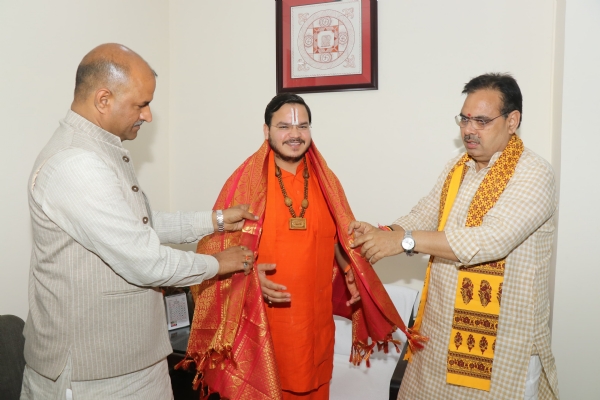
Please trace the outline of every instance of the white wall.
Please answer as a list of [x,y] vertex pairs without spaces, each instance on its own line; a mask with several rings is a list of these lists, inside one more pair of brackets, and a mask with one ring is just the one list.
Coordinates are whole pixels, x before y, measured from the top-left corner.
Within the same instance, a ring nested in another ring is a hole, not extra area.
[[[551,156],[554,4],[545,0],[523,2],[518,0],[484,2],[471,0],[458,3],[443,1],[382,1],[379,6],[379,91],[308,94],[303,96],[313,111],[313,137],[328,163],[341,180],[356,217],[367,221],[387,224],[405,213],[430,190],[446,162],[463,148],[453,118],[460,110],[463,101],[462,86],[472,77],[489,71],[512,72],[520,83],[525,99],[523,125],[520,132],[526,145],[550,161]],[[171,201],[175,209],[211,208],[222,185],[238,165],[261,145],[264,107],[275,93],[275,6],[272,1],[244,2],[232,0],[213,2],[178,0],[171,3],[171,130],[174,134],[172,145]],[[395,282],[421,289],[427,257],[398,257],[381,261],[376,268],[384,282]]]
[[600,179],[598,175],[598,150],[600,146],[600,125],[597,120],[600,108],[600,4],[596,0],[566,1],[564,68],[560,178],[561,184],[557,260],[553,324],[553,349],[558,369],[561,395],[563,399],[598,399],[600,391],[597,361],[600,357],[600,348],[593,343],[600,329],[600,315],[596,308],[600,301],[598,286],[600,279],[600,265],[596,251],[600,234],[600,214],[597,210],[600,197]]
[[3,289],[0,293],[0,314],[14,314],[26,319],[28,309],[27,288],[31,242],[31,228],[27,203],[26,182],[36,156],[48,140],[69,108],[72,101],[76,68],[83,56],[94,47],[104,42],[118,42],[129,46],[142,55],[159,74],[155,99],[152,104],[154,123],[143,126],[137,141],[125,145],[131,150],[142,185],[157,207],[168,208],[168,174],[169,168],[168,111],[169,63],[168,3],[158,0],[114,0],[98,1],[55,0],[50,2],[41,0],[0,0],[0,123],[3,143],[0,147],[0,227],[0,252],[2,260],[0,267],[0,281]]
[[[600,328],[594,306],[600,299],[594,283],[598,281],[598,262],[591,257],[600,224],[593,207],[600,193],[592,151],[598,148],[600,133],[595,117],[598,107],[600,56],[600,10],[596,0],[569,2],[564,19],[565,0],[489,1],[466,0],[462,2],[380,0],[379,5],[379,91],[312,94],[304,96],[314,112],[314,140],[342,182],[357,218],[386,224],[405,212],[428,192],[445,162],[462,148],[452,119],[462,105],[461,87],[469,78],[487,71],[512,71],[524,92],[524,122],[520,132],[527,146],[554,163],[561,183],[561,210],[558,234],[553,347],[557,359],[562,398],[583,400],[600,391],[593,380],[599,351],[588,338]],[[25,183],[34,159],[70,106],[76,67],[83,55],[97,44],[114,41],[128,45],[145,57],[160,74],[153,108],[155,121],[143,127],[138,139],[125,145],[132,150],[142,184],[157,209],[210,209],[225,178],[261,144],[263,108],[275,93],[275,9],[273,1],[109,0],[102,2],[68,0],[0,0],[0,121],[4,141],[0,149],[1,224],[0,311],[26,317],[28,269],[31,238]],[[385,282],[396,282],[420,289],[426,260],[401,256],[384,261],[376,268]]]

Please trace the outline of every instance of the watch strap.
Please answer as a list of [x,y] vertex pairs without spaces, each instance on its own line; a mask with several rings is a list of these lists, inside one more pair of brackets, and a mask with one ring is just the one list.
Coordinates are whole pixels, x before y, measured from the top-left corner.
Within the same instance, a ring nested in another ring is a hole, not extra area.
[[218,229],[218,232],[224,232],[224,220],[223,211],[221,210],[216,210],[216,217]]

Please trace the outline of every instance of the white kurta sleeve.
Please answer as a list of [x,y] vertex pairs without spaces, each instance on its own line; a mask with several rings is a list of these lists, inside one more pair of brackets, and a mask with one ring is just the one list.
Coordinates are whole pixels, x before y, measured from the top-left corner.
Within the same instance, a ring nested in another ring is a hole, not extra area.
[[157,234],[161,243],[170,243],[177,244],[194,242],[206,235],[213,233],[214,229],[212,221],[212,211],[206,212],[179,212],[170,213],[158,211],[153,211],[153,227]]
[[[157,232],[135,215],[123,195],[120,180],[115,174],[96,154],[77,149],[61,151],[60,162],[47,162],[38,175],[33,194],[35,200],[53,222],[84,247],[97,255],[119,275],[132,284],[140,286],[184,286],[197,284],[216,275],[218,271],[218,263],[215,257],[177,250],[162,245]],[[180,219],[175,225],[181,225],[180,232],[170,235],[163,234],[165,238],[176,239],[197,237],[209,231],[201,229],[202,222],[194,220],[205,218],[207,213],[190,216],[158,216],[157,224],[162,232],[165,228],[167,219]]]

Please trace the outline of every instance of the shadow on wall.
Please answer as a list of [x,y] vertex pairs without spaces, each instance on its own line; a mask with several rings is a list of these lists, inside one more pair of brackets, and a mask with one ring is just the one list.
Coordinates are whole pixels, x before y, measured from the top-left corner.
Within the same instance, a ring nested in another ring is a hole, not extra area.
[[125,148],[130,151],[132,160],[133,159],[136,172],[138,174],[144,164],[153,162],[154,158],[152,151],[157,135],[161,133],[158,132],[160,125],[159,123],[160,119],[157,114],[153,114],[153,119],[152,123],[144,123],[139,131],[136,139],[132,141],[128,141],[122,142]]

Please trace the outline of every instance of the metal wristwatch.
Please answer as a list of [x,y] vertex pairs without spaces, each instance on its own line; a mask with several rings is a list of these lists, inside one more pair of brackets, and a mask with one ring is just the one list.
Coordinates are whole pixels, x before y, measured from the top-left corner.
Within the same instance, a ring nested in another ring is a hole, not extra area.
[[223,211],[221,210],[216,210],[216,217],[218,229],[218,232],[224,232],[224,220]]
[[405,233],[404,237],[401,243],[402,248],[403,248],[405,253],[407,256],[411,256],[414,254],[415,242],[414,238],[412,237],[412,233],[410,230],[406,230]]

